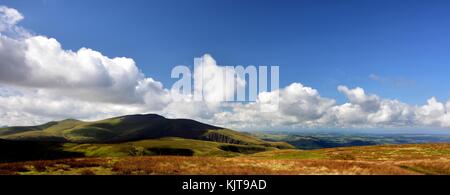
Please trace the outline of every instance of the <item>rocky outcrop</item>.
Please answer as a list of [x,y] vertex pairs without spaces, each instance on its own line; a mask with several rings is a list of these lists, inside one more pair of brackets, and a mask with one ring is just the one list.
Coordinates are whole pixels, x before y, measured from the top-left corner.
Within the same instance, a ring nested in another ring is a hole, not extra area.
[[228,136],[225,135],[217,132],[210,132],[202,136],[202,140],[218,142],[225,143],[234,144],[238,144],[245,145],[248,144],[239,140],[233,139],[232,137]]

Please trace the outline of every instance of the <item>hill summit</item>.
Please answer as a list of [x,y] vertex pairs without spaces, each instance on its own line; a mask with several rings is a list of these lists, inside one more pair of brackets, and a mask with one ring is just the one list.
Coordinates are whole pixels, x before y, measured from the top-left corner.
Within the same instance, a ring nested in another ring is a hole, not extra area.
[[55,121],[35,126],[21,126],[0,128],[0,139],[27,141],[40,141],[82,143],[115,143],[171,137],[209,141],[224,143],[247,145],[259,145],[280,148],[291,148],[290,144],[264,141],[245,133],[239,132],[224,128],[211,125],[188,119],[169,119],[156,114],[138,114],[136,115],[129,115],[111,118],[98,121],[88,122],[72,119],[68,119],[60,121]]

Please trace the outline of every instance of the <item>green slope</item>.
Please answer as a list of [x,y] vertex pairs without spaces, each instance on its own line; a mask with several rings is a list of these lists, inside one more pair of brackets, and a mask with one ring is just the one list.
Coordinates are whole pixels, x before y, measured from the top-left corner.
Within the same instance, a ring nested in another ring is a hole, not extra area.
[[27,132],[32,131],[41,131],[50,127],[58,123],[59,122],[50,122],[45,124],[36,126],[24,126],[8,127],[0,128],[0,136],[4,136]]
[[291,145],[280,142],[270,142],[261,140],[250,135],[198,122],[193,120],[183,119],[168,119],[158,115],[152,114],[144,115],[131,115],[90,122],[85,122],[71,119],[60,121],[47,123],[39,126],[21,127],[14,127],[0,128],[0,139],[28,141],[44,141],[82,143],[120,143],[141,140],[165,138],[166,137],[177,137],[182,138],[243,145],[257,145],[266,147],[287,148],[293,148]]
[[258,145],[246,145],[232,144],[208,141],[179,138],[168,137],[166,138],[142,140],[129,142],[115,143],[64,143],[36,141],[0,140],[0,163],[5,162],[27,161],[34,160],[47,160],[78,157],[114,157],[137,156],[205,156],[228,157],[232,157],[269,151],[280,150],[277,148]]
[[67,152],[82,153],[86,156],[93,157],[110,157],[135,156],[171,155],[182,156],[222,156],[227,157],[238,156],[246,154],[251,154],[259,152],[270,151],[280,149],[273,147],[269,147],[257,145],[246,145],[230,144],[217,142],[178,138],[169,138],[153,139],[136,141],[110,144],[100,144],[94,143],[80,144],[68,143],[63,145],[63,150]]

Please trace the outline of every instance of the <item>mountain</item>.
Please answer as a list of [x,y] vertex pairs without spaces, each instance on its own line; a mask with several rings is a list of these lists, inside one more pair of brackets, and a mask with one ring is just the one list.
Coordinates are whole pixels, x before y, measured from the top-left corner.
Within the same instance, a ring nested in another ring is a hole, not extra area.
[[0,128],[0,139],[24,141],[30,141],[70,143],[118,143],[142,140],[174,137],[233,144],[244,145],[256,145],[279,148],[293,148],[289,144],[278,142],[274,142],[264,141],[248,134],[206,124],[194,120],[184,119],[169,119],[159,115],[153,114],[145,114],[141,115],[129,115],[91,122],[87,122],[71,119],[51,122],[35,126],[23,126]]

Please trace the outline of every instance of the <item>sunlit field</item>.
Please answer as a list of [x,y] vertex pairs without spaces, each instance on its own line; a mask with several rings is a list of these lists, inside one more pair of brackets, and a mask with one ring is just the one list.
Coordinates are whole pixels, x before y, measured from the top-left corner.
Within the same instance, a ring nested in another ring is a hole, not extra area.
[[395,145],[339,148],[304,151],[300,150],[275,150],[242,156],[230,157],[184,156],[156,156],[76,158],[56,160],[32,161],[0,164],[0,174],[37,175],[41,174],[60,175],[256,175],[357,175],[429,175],[450,174],[450,144],[416,144],[414,145]]

